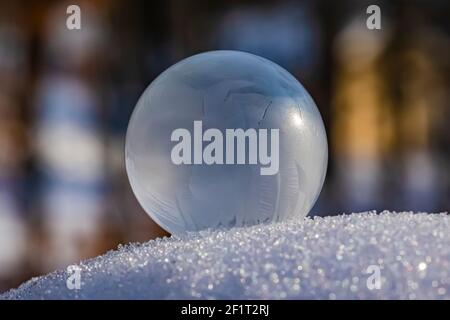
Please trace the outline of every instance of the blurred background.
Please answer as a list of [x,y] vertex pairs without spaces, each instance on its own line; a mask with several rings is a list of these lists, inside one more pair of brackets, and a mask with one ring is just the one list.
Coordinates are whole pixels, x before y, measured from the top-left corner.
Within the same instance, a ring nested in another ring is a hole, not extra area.
[[[124,167],[124,139],[129,118],[140,94],[155,77],[172,64],[195,53],[218,49],[234,49],[258,54],[283,66],[301,81],[316,101],[326,125],[330,150],[329,168],[324,188],[311,215],[328,215],[374,210],[443,212],[450,208],[450,107],[449,103],[450,65],[449,21],[450,1],[270,1],[266,0],[128,1],[101,0],[81,1],[0,1],[0,292],[16,286],[29,278],[105,252],[121,243],[144,241],[167,234],[154,224],[140,207],[131,192]],[[366,9],[372,3],[381,7],[381,30],[368,30]],[[81,30],[67,30],[68,4],[77,4],[81,9]]]

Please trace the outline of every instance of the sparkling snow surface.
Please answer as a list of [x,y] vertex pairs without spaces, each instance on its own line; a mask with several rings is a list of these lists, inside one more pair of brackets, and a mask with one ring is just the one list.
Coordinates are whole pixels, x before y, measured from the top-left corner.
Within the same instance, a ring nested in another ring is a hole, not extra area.
[[[64,270],[30,280],[18,288],[0,296],[4,299],[101,299],[105,298],[164,299],[206,298],[211,299],[366,299],[450,299],[450,216],[446,214],[432,214],[392,213],[384,212],[379,215],[372,213],[345,215],[334,217],[294,220],[281,223],[220,231],[208,231],[190,234],[182,237],[158,239],[146,243],[123,246],[104,255],[81,263],[81,289],[69,290],[66,285],[68,273]],[[368,290],[367,279],[375,273],[366,272],[370,265],[380,266],[381,289]]]

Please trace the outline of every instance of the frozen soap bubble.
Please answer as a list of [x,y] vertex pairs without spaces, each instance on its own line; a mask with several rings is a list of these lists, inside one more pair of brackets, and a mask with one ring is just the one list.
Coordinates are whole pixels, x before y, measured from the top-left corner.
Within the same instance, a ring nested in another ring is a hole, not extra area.
[[171,67],[154,80],[141,96],[130,120],[126,140],[126,167],[131,186],[139,202],[152,219],[169,232],[175,234],[209,228],[218,228],[249,225],[272,221],[281,221],[294,216],[306,216],[319,195],[326,173],[328,150],[325,130],[319,111],[309,94],[293,76],[275,63],[255,55],[234,51],[215,51],[199,54],[185,59]]

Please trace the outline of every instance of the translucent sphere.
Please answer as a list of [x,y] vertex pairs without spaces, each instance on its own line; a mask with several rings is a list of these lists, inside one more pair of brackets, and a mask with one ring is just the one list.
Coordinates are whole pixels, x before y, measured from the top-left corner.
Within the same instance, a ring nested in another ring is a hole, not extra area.
[[328,150],[325,130],[319,111],[309,94],[291,74],[273,62],[252,54],[234,51],[212,51],[192,56],[172,66],[153,81],[140,98],[130,120],[126,140],[126,167],[131,186],[139,202],[152,219],[169,232],[175,234],[203,229],[242,226],[306,216],[318,197],[324,181],[327,166]]

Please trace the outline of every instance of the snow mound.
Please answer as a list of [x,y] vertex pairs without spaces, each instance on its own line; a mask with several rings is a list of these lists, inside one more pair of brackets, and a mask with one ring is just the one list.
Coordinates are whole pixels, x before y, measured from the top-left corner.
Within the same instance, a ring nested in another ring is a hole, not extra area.
[[[227,230],[197,232],[180,237],[158,239],[142,244],[130,244],[93,259],[82,262],[78,265],[81,269],[81,289],[69,290],[66,284],[69,274],[66,270],[57,271],[42,277],[32,279],[19,287],[3,294],[0,298],[7,299],[190,299],[360,299],[450,299],[450,217],[446,214],[381,213],[370,212],[321,218],[307,218],[279,223]],[[376,286],[377,266],[379,270],[381,288]]]

